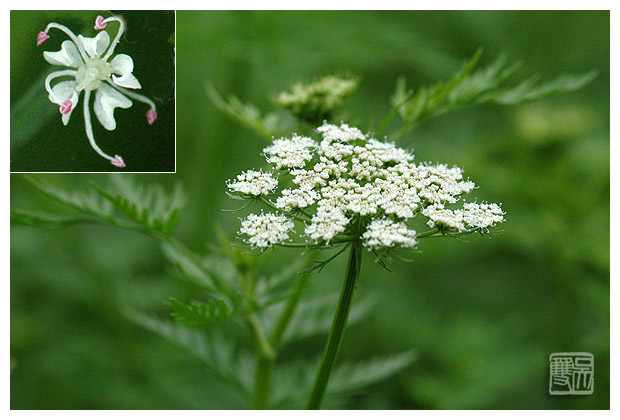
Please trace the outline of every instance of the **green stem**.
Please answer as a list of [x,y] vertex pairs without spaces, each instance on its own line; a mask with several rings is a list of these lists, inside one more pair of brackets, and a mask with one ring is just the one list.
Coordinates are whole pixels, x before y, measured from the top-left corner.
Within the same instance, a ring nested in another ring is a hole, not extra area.
[[248,324],[254,335],[256,345],[257,361],[255,373],[255,379],[252,398],[252,409],[268,409],[274,365],[276,358],[276,351],[270,346],[259,325],[255,315],[253,313],[248,316],[247,320]]
[[[256,342],[261,343],[257,353],[257,362],[255,372],[255,379],[252,400],[252,409],[268,409],[271,391],[273,374],[278,351],[280,347],[282,339],[302,296],[310,274],[303,274],[298,276],[295,283],[293,292],[290,296],[288,301],[276,324],[275,328],[268,339],[261,334],[257,324],[250,321],[251,327],[255,334]],[[308,255],[306,266],[310,265],[318,253],[314,252]],[[264,349],[268,349],[271,353],[266,353]]]
[[[302,296],[306,286],[310,273],[305,273],[297,276],[293,289],[293,293],[291,294],[283,311],[278,319],[276,324],[271,334],[269,341],[273,349],[277,349],[280,347],[283,337]],[[318,253],[319,252],[313,252],[308,254],[305,266],[307,267],[311,266]]]
[[258,355],[255,373],[255,380],[252,399],[252,409],[259,410],[263,410],[268,409],[270,393],[272,384],[272,379],[275,361],[275,359]]
[[334,362],[335,362],[342,339],[343,332],[346,325],[350,310],[353,293],[360,274],[362,251],[362,244],[358,241],[351,243],[351,250],[346,277],[341,294],[328,339],[321,362],[306,409],[319,409],[324,396]]

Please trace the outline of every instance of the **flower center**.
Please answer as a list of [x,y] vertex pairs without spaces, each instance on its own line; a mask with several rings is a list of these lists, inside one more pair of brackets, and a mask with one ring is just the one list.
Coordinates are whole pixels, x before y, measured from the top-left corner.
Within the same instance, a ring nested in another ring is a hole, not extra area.
[[110,64],[100,58],[96,57],[85,60],[87,61],[78,68],[75,78],[78,84],[76,88],[77,91],[85,90],[89,91],[97,89],[100,85],[102,81],[108,79],[111,74]]

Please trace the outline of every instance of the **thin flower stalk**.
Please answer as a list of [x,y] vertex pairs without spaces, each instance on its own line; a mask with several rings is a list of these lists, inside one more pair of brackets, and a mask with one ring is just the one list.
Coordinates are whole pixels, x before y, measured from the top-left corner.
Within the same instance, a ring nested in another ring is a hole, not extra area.
[[363,248],[360,242],[353,242],[351,245],[351,250],[345,279],[326,345],[306,409],[319,409],[324,396],[332,369],[336,359],[343,336],[344,329],[346,325],[350,311],[353,296],[359,277],[361,268],[362,252]]

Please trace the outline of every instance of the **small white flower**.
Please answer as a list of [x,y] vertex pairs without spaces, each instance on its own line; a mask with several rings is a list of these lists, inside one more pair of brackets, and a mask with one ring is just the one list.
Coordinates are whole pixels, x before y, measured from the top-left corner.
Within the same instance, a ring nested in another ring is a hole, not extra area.
[[[124,20],[115,16],[105,18],[99,15],[96,19],[94,29],[102,31],[92,38],[77,36],[65,26],[55,23],[50,23],[45,30],[38,34],[37,46],[49,39],[49,29],[59,29],[71,38],[63,42],[59,51],[55,52],[44,51],[43,55],[46,61],[53,65],[63,66],[69,69],[52,72],[45,80],[45,87],[49,94],[50,101],[58,105],[63,124],[67,125],[73,111],[78,103],[80,95],[84,91],[83,106],[86,134],[93,149],[101,156],[107,159],[115,166],[122,168],[126,166],[121,156],[117,155],[113,157],[103,152],[95,142],[91,121],[90,106],[91,92],[95,97],[93,107],[96,117],[104,128],[111,131],[117,127],[113,112],[117,108],[128,108],[132,106],[132,102],[129,98],[148,104],[150,108],[146,114],[147,123],[153,124],[157,117],[156,108],[153,101],[128,89],[140,89],[141,85],[133,74],[134,63],[131,57],[125,54],[119,54],[113,57],[114,51],[124,31]],[[118,22],[120,26],[114,39],[111,43],[109,34],[104,30],[110,22]],[[63,77],[65,80],[51,86],[52,80]]]
[[278,244],[284,244],[289,238],[289,233],[294,227],[294,223],[282,214],[268,213],[264,215],[261,211],[261,215],[251,214],[242,220],[241,227],[238,233],[246,235],[248,238],[243,240],[253,248],[266,248]]
[[272,192],[277,188],[278,183],[277,179],[274,178],[272,173],[263,173],[262,170],[257,171],[253,170],[249,170],[244,172],[237,176],[236,180],[228,180],[227,185],[231,192],[243,194],[257,197],[267,195]]
[[417,244],[416,235],[416,231],[408,228],[404,222],[397,222],[389,218],[375,219],[369,224],[366,231],[362,236],[364,246],[371,250],[383,248],[391,248],[398,246],[405,248],[413,248]]
[[475,203],[464,203],[463,207],[464,209],[464,214],[463,218],[466,224],[472,228],[478,228],[483,229],[494,226],[498,223],[502,223],[504,220],[504,213],[499,205],[492,203],[483,203],[479,204]]

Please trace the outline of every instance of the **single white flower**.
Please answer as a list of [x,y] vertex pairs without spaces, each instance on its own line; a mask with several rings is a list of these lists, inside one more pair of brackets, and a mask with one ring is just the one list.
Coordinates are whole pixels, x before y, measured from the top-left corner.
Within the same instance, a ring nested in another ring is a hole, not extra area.
[[[128,108],[132,106],[131,98],[149,105],[150,109],[146,113],[147,122],[152,125],[157,117],[156,106],[152,100],[129,89],[140,89],[141,85],[132,73],[134,66],[132,58],[125,54],[112,55],[124,31],[124,20],[116,16],[105,18],[98,16],[95,21],[94,29],[101,31],[93,38],[76,35],[65,26],[55,23],[50,23],[45,30],[38,34],[37,45],[40,45],[50,38],[48,34],[50,29],[57,29],[68,35],[70,39],[63,42],[60,51],[52,52],[46,51],[42,54],[49,64],[67,67],[67,69],[53,72],[45,79],[45,87],[49,94],[50,101],[58,105],[63,124],[67,125],[73,111],[77,106],[81,93],[84,92],[83,106],[86,134],[92,147],[98,154],[107,159],[115,166],[121,168],[127,166],[120,155],[111,156],[103,152],[95,142],[91,121],[90,104],[91,92],[95,97],[93,107],[96,117],[104,128],[111,131],[117,127],[113,112],[117,108]],[[112,43],[108,33],[104,30],[110,22],[118,22],[120,27]],[[66,79],[51,86],[52,81],[58,78]]]

